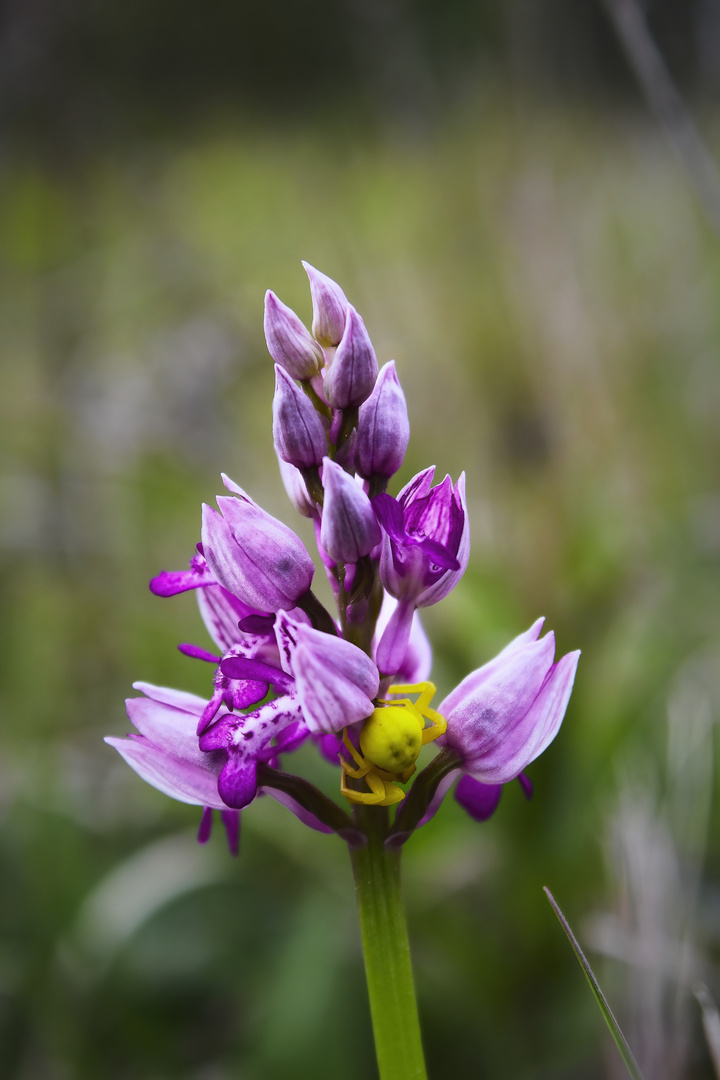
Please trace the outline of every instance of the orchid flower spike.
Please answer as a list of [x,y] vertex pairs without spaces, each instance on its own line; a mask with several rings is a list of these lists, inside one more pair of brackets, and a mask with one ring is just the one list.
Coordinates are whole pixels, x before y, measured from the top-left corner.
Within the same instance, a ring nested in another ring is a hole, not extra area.
[[[469,562],[470,540],[464,476],[434,484],[435,466],[420,471],[394,497],[385,490],[403,462],[409,439],[407,408],[393,360],[380,369],[365,324],[336,282],[305,262],[313,308],[312,332],[270,291],[265,298],[265,334],[275,365],[272,434],[283,482],[294,510],[310,519],[337,611],[328,611],[311,590],[316,566],[302,539],[223,475],[228,494],[202,509],[202,540],[187,570],[161,572],[150,582],[153,593],[166,597],[193,590],[213,648],[182,642],[180,651],[209,670],[205,696],[138,683],[142,695],[126,703],[133,734],[107,740],[143,779],[170,797],[202,807],[199,840],[208,840],[213,811],[220,811],[232,848],[237,846],[240,811],[266,792],[313,829],[339,834],[352,845],[365,842],[366,835],[349,816],[348,807],[398,807],[393,820],[382,814],[385,844],[400,844],[435,813],[449,787],[473,817],[484,821],[496,808],[503,785],[518,779],[528,795],[532,788],[525,771],[556,737],[568,705],[580,653],[573,651],[556,660],[554,634],[541,635],[542,619],[464,680],[433,709],[432,650],[420,622],[420,610],[443,600],[457,586]],[[305,743],[339,766],[341,806],[296,772],[279,769]],[[416,776],[420,751],[434,742],[441,750]]]

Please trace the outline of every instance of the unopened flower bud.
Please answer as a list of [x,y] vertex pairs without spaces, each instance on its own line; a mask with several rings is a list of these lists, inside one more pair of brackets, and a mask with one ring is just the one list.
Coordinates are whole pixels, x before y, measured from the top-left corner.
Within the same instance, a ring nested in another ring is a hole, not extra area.
[[334,561],[342,564],[357,563],[360,558],[370,553],[381,541],[382,534],[369,498],[356,481],[337,464],[326,457],[323,462],[323,483],[325,494],[320,537],[322,546]]
[[287,371],[294,378],[301,380],[310,380],[324,364],[324,353],[293,310],[280,301],[272,291],[268,290],[265,297],[264,329],[268,349],[273,360]]
[[359,406],[368,398],[374,387],[378,372],[377,358],[363,321],[352,305],[348,305],[346,321],[343,335],[329,369],[324,376],[324,390],[327,400],[334,408],[345,409]]
[[314,573],[314,565],[300,538],[288,527],[264,511],[234,484],[232,488],[240,497],[236,498],[226,496],[217,498],[220,514],[207,505],[203,505],[202,544],[207,563],[220,584],[243,602],[260,611],[276,611],[282,608],[291,609],[309,591]]
[[343,291],[336,282],[304,261],[302,262],[309,279],[313,306],[312,334],[323,347],[336,347],[341,340],[344,332],[348,302]]
[[355,466],[360,475],[367,479],[375,475],[388,478],[396,473],[402,464],[409,440],[410,431],[405,397],[397,377],[393,360],[383,366],[370,396],[360,408],[355,446]]
[[320,465],[327,451],[327,442],[325,430],[318,414],[309,399],[280,365],[275,364],[276,384],[273,406],[273,436],[276,450],[279,457],[301,469]]
[[278,457],[278,463],[282,481],[289,499],[296,511],[304,517],[313,518],[317,512],[316,507],[308,493],[306,484],[299,470],[294,466]]

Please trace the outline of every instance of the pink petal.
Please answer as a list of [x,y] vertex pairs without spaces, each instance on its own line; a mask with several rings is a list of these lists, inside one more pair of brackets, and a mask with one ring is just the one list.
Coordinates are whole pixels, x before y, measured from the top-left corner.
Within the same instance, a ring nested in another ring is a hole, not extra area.
[[104,740],[116,749],[130,766],[147,782],[165,794],[181,802],[221,809],[225,807],[217,791],[217,775],[220,769],[211,767],[213,759],[204,754],[206,765],[176,758],[143,739],[121,739],[108,737]]

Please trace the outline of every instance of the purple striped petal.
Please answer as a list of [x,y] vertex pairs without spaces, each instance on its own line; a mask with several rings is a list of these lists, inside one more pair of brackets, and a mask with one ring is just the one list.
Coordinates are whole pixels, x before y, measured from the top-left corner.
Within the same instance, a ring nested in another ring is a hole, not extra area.
[[325,456],[323,460],[323,482],[325,498],[321,522],[321,546],[338,563],[353,564],[369,553],[380,543],[382,536],[371,502],[362,487],[334,461]]
[[190,760],[183,756],[173,754],[140,737],[125,739],[106,737],[105,742],[114,747],[131,767],[147,782],[168,796],[184,803],[219,808],[224,805],[218,793],[217,780],[219,769],[217,759],[202,755],[202,760]]
[[402,507],[396,499],[386,493],[381,493],[373,498],[372,505],[381,526],[391,538],[399,542],[407,542],[407,537],[405,531]]
[[461,683],[445,698],[440,707],[441,712],[446,715],[472,696],[479,695],[485,682],[497,676],[511,656],[526,646],[537,642],[545,620],[542,616],[526,631],[516,637],[498,654],[490,661],[465,677]]
[[207,560],[217,580],[234,595],[257,611],[268,612],[292,608],[309,589],[314,575],[314,565],[302,542],[291,529],[261,509],[244,492],[241,497],[218,496],[217,501],[221,514],[203,505],[202,541]]
[[430,466],[413,477],[398,494],[397,500],[403,508],[407,507],[413,500],[425,497],[431,489],[435,471],[435,466]]
[[518,776],[527,766],[541,754],[552,741],[560,728],[571,694],[580,653],[576,651],[566,655],[553,667],[549,678],[530,710],[507,735],[502,746],[496,745],[478,761],[471,771],[477,778],[487,782],[503,783]]
[[142,681],[133,682],[133,688],[139,691],[152,700],[198,716],[202,713],[207,700],[197,695],[171,688],[161,687]]
[[[515,760],[514,749],[517,743],[508,741],[515,730],[525,730],[520,726],[539,694],[551,668],[555,649],[554,635],[550,633],[540,641],[526,645],[509,654],[480,685],[467,685],[472,679],[472,674],[440,705],[439,710],[448,721],[445,743],[460,754],[467,770],[486,783],[503,783],[517,775],[532,758],[525,760],[514,773],[504,765]],[[486,775],[486,765],[491,771]]]
[[430,559],[434,565],[444,569],[457,570],[461,567],[458,560],[452,553],[450,549],[442,544],[430,539],[422,539],[417,544]]
[[283,667],[294,675],[297,694],[301,705],[304,718],[311,732],[333,733],[372,714],[374,706],[372,700],[378,693],[379,679],[377,666],[365,653],[350,642],[311,628],[294,620],[285,612],[279,612],[276,622],[276,633]]

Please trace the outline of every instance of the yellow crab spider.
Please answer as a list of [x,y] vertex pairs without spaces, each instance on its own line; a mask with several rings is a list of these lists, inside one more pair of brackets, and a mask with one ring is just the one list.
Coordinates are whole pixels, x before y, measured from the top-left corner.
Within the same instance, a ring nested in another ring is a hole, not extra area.
[[[415,702],[407,697],[378,700],[377,707],[365,721],[359,735],[360,752],[353,746],[345,732],[342,741],[358,768],[341,758],[342,775],[341,792],[350,802],[388,806],[404,799],[404,793],[397,782],[405,783],[415,771],[415,762],[422,746],[437,738],[445,732],[447,725],[445,718],[428,706],[437,688],[431,682],[391,686],[389,695],[404,694],[418,694]],[[370,791],[360,791],[347,785],[347,777],[357,780],[364,779]]]

